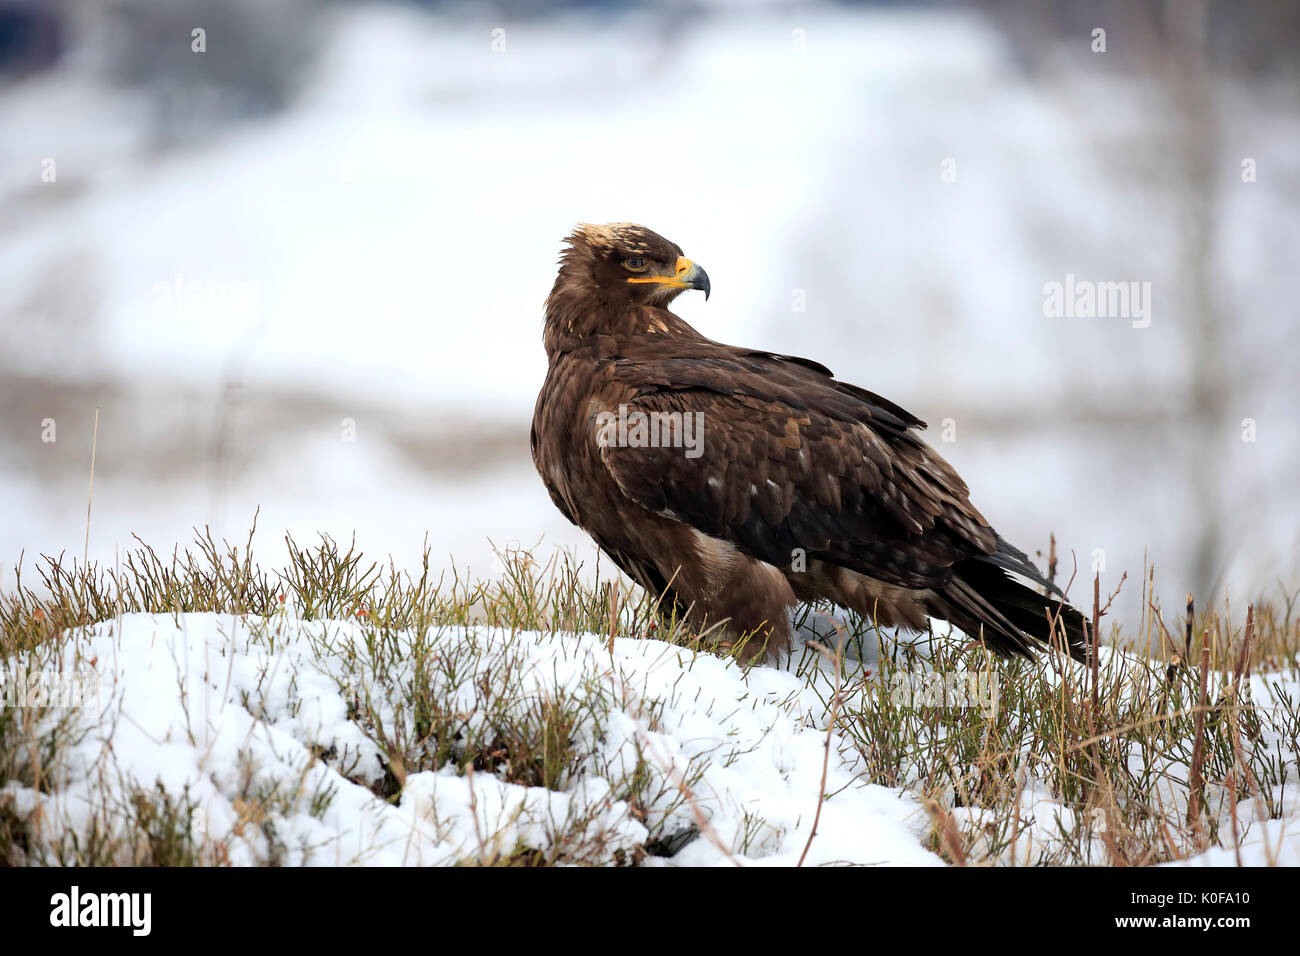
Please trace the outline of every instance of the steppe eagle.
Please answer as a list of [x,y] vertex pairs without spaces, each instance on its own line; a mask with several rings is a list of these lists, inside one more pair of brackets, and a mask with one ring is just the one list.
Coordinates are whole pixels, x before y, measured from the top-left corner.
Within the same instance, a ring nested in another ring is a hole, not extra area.
[[947,620],[1000,655],[1029,655],[1051,637],[1053,620],[1076,659],[1085,657],[1086,624],[1021,551],[1004,541],[970,502],[966,485],[949,464],[917,436],[925,422],[877,394],[837,379],[816,361],[712,341],[666,308],[686,288],[710,292],[709,277],[676,244],[637,224],[579,225],[568,238],[545,310],[544,343],[549,365],[530,429],[533,460],[555,504],[569,520],[586,531],[619,568],[702,632],[741,647],[741,658],[775,657],[791,644],[790,609],[801,601],[829,600],[885,625],[925,629],[927,616]]

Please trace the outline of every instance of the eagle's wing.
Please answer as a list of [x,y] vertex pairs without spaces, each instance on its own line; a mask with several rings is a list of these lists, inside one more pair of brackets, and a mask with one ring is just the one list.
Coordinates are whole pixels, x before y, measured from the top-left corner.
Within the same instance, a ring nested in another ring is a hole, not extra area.
[[[683,447],[633,447],[605,435],[599,454],[623,493],[649,510],[672,517],[776,566],[789,567],[798,549],[886,582],[912,588],[943,585],[958,559],[997,554],[999,538],[968,500],[968,489],[950,465],[920,440],[915,431],[925,423],[874,393],[835,380],[829,370],[814,362],[787,356],[725,348],[707,349],[695,344],[690,354],[623,358],[610,365],[601,403],[610,414],[625,403],[625,413],[691,413],[704,441],[696,458]],[[592,417],[592,439],[597,440],[598,425]]]

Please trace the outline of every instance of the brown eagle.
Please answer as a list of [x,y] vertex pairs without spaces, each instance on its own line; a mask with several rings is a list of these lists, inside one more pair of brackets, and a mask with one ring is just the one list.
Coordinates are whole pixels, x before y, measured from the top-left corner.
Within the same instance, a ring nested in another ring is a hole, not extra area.
[[[776,656],[791,643],[788,610],[801,601],[829,600],[884,625],[925,629],[927,615],[949,621],[999,654],[1032,656],[1035,646],[1051,638],[1053,622],[1079,660],[1087,644],[1084,620],[1021,552],[1002,539],[969,500],[967,484],[916,434],[925,422],[871,391],[835,379],[829,369],[812,360],[723,344],[705,337],[666,307],[686,288],[710,292],[709,277],[676,244],[637,224],[581,225],[567,238],[556,281],[546,302],[544,340],[549,366],[530,429],[533,460],[555,504],[569,520],[585,530],[618,567],[699,630],[741,646],[741,657]],[[1015,579],[1012,574],[1042,587],[1047,595]]]

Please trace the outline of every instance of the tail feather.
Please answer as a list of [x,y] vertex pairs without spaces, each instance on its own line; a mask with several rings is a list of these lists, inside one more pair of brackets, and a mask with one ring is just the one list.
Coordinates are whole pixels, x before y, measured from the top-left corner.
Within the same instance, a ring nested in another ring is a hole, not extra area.
[[1045,578],[1024,552],[1012,545],[998,535],[997,540],[997,552],[982,559],[984,561],[1024,577],[1047,589],[1049,593],[1064,597],[1063,591],[1053,582]]
[[[1082,614],[1059,598],[1043,594],[1013,579],[1007,572],[1007,567],[1014,559],[1014,555],[1000,555],[989,559],[971,559],[954,565],[952,580],[935,596],[933,614],[951,622],[973,637],[982,636],[989,648],[999,655],[1033,657],[1036,651],[1055,640],[1059,642],[1063,630],[1070,656],[1081,662],[1087,661],[1088,629]],[[1046,585],[1038,573],[1028,574],[1018,568],[1012,568],[1019,574]]]

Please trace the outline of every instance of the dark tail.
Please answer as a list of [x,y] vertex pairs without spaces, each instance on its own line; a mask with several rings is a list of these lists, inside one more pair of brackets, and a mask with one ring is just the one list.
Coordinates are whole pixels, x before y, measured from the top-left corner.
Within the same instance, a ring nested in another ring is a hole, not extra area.
[[[1086,663],[1088,643],[1088,627],[1081,613],[1064,602],[1059,589],[1044,579],[1023,553],[999,539],[996,555],[967,559],[954,565],[952,579],[934,598],[932,613],[956,625],[973,638],[982,637],[989,648],[1001,656],[1033,657],[1050,642],[1060,643],[1063,631],[1071,658]],[[1045,595],[1013,579],[1008,570],[1046,587],[1050,593]]]

